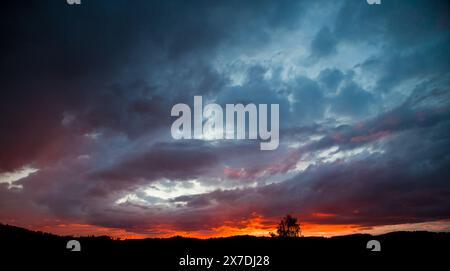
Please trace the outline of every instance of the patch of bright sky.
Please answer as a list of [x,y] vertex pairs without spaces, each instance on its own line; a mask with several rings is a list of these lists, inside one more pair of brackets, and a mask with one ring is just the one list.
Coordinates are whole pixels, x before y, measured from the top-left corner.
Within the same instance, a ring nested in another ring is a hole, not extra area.
[[119,204],[130,203],[134,203],[139,205],[139,204],[143,205],[147,205],[148,203],[147,201],[141,198],[136,194],[132,193],[130,193],[122,197],[115,201],[116,204],[121,205]]
[[297,163],[293,171],[298,173],[303,171],[307,169],[311,165],[322,163],[332,163],[338,160],[344,160],[353,158],[357,157],[361,155],[368,155],[378,153],[384,153],[384,150],[375,147],[371,145],[355,148],[350,150],[340,151],[338,146],[333,146],[324,150],[313,153],[306,155],[299,161]]
[[22,179],[27,177],[32,174],[38,171],[39,170],[31,167],[25,167],[18,170],[11,172],[1,173],[0,176],[0,183],[8,183],[8,187],[9,189],[14,188],[18,188],[20,189],[24,187],[21,185],[13,184],[16,182]]
[[340,160],[347,159],[364,153],[371,154],[378,153],[382,153],[385,151],[378,149],[373,148],[375,147],[369,146],[362,146],[364,147],[355,148],[350,150],[342,151],[338,151],[334,149],[331,150],[327,155],[319,157],[322,158],[323,162],[330,163]]
[[196,180],[180,181],[163,180],[151,184],[148,188],[144,189],[145,195],[164,199],[168,199],[175,198],[180,196],[187,195],[201,194],[212,191],[210,187],[204,186]]
[[85,133],[84,136],[90,139],[95,140],[99,138],[102,134],[99,132],[92,132],[88,133]]
[[295,141],[289,142],[286,143],[287,147],[288,148],[293,149],[297,149],[301,147],[312,143],[318,141],[324,137],[325,137],[325,135],[315,134],[316,135],[311,135],[307,138],[304,140]]
[[236,189],[246,187],[255,187],[257,183],[241,183],[238,185],[230,187],[226,184],[221,185],[217,182],[212,185],[211,184],[207,185],[196,179],[190,180],[172,180],[164,179],[155,182],[149,185],[143,186],[135,190],[135,192],[129,193],[120,198],[114,202],[118,205],[129,203],[145,206],[157,206],[174,207],[178,205],[183,205],[183,202],[179,201],[174,202],[173,199],[181,196],[196,195],[208,193],[218,190]]

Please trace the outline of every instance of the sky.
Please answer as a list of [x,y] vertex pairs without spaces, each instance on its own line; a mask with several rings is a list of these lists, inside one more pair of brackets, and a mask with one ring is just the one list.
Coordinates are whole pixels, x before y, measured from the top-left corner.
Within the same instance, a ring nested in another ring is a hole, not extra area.
[[[108,235],[125,238],[164,237],[179,235],[203,238],[241,234],[267,235],[287,213],[299,218],[303,235],[329,236],[359,232],[380,233],[397,230],[419,230],[450,231],[450,10],[448,1],[382,0],[380,5],[368,5],[365,0],[261,1],[84,1],[79,5],[67,5],[65,1],[19,1],[3,2],[0,16],[0,223],[60,234],[83,235]],[[230,104],[280,104],[280,141],[277,150],[261,151],[256,140],[174,140],[169,132],[174,119],[170,114],[172,106],[178,103],[192,104],[195,95],[202,96],[205,103]]]

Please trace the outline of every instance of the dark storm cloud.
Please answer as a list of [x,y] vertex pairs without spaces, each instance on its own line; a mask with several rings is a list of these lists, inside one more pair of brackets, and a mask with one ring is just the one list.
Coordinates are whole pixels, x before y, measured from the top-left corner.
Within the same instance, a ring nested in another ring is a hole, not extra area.
[[[428,1],[414,0],[407,3],[400,1],[386,1],[381,5],[370,6],[362,1],[346,1],[339,11],[335,22],[334,31],[338,40],[349,41],[378,42],[381,39],[391,45],[398,46],[405,48],[410,48],[427,40],[431,40],[437,36],[441,35],[449,28],[448,13],[449,5],[448,1],[442,0],[434,1],[431,5]],[[413,28],[411,23],[416,23]]]
[[135,154],[119,164],[93,174],[93,178],[103,179],[103,186],[119,186],[123,189],[129,187],[134,186],[141,182],[148,183],[159,178],[189,179],[198,177],[208,169],[217,163],[217,156],[211,148],[200,142],[198,144],[168,143],[159,143],[142,153]]
[[[2,58],[0,68],[2,75],[1,107],[2,112],[0,122],[2,132],[0,143],[4,154],[0,160],[0,171],[10,171],[39,159],[39,154],[47,151],[52,140],[71,141],[65,135],[61,122],[65,111],[73,114],[77,120],[78,134],[106,128],[135,136],[159,127],[173,102],[186,100],[193,93],[205,93],[219,91],[224,80],[208,63],[210,55],[223,44],[231,45],[242,42],[243,35],[250,31],[256,33],[244,43],[251,48],[270,39],[270,35],[261,30],[268,26],[275,28],[292,27],[302,11],[291,8],[303,3],[274,2],[207,2],[199,1],[194,3],[154,1],[135,1],[131,4],[127,1],[88,1],[79,6],[69,6],[63,1],[16,1],[5,3],[1,13]],[[31,119],[39,119],[39,124]]]
[[418,49],[413,50],[409,53],[404,53],[396,51],[392,53],[387,53],[382,56],[376,56],[367,60],[366,62],[362,64],[362,68],[367,72],[372,72],[377,71],[379,78],[377,82],[376,90],[381,92],[389,92],[395,87],[408,80],[432,77],[438,78],[447,74],[450,68],[449,59],[450,46],[448,42],[448,33],[446,37],[442,37]]
[[332,93],[336,91],[337,88],[341,82],[344,78],[344,76],[343,72],[335,68],[331,68],[333,69],[325,69],[320,72],[318,79],[321,83],[325,84],[325,85],[328,90],[328,92]]
[[[383,113],[373,118],[351,125],[342,125],[329,129],[323,128],[319,130],[313,129],[312,131],[321,133],[326,135],[325,137],[316,142],[304,147],[303,151],[309,151],[328,148],[337,145],[340,149],[352,148],[393,135],[409,130],[432,129],[450,118],[450,109],[448,105],[449,93],[448,88],[440,89],[429,89],[418,87],[404,103],[393,109]],[[296,129],[286,136],[295,136]],[[439,132],[446,132],[442,130]]]
[[292,93],[295,99],[294,110],[296,116],[298,120],[303,120],[303,122],[310,122],[316,120],[322,116],[324,112],[325,108],[325,103],[324,94],[322,90],[319,86],[317,82],[310,79],[306,77],[300,76],[295,80],[295,84],[292,86]]
[[353,82],[349,82],[343,87],[335,98],[332,104],[332,110],[340,114],[345,115],[357,116],[360,115],[365,115],[370,109],[371,104],[374,102],[374,98],[372,94],[366,91],[359,86]]
[[336,45],[337,43],[333,36],[333,34],[328,27],[322,27],[316,35],[311,44],[312,57],[314,58],[318,58],[325,57],[330,55],[336,51]]
[[381,5],[371,6],[361,1],[346,1],[337,14],[335,23],[331,29],[324,27],[317,33],[311,45],[312,55],[316,57],[329,57],[333,52],[337,53],[338,44],[349,45],[357,43],[371,45],[378,44],[381,48],[382,52],[378,55],[368,59],[366,64],[368,68],[366,72],[373,72],[376,67],[378,79],[376,91],[389,91],[398,84],[408,79],[415,78],[422,78],[426,76],[442,76],[447,73],[450,68],[448,59],[449,59],[450,46],[448,42],[450,25],[448,10],[450,9],[448,1],[435,1],[431,3],[419,1],[410,1],[406,4],[401,1],[386,1]]

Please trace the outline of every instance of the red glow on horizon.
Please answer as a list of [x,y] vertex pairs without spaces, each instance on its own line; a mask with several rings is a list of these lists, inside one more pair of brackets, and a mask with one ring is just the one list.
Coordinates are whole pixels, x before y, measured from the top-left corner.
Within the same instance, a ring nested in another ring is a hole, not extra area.
[[[250,219],[235,221],[228,220],[223,222],[223,225],[202,230],[190,231],[184,231],[179,229],[175,229],[170,225],[154,225],[148,229],[137,232],[131,231],[124,229],[104,227],[87,224],[67,223],[63,223],[33,227],[25,227],[31,230],[53,233],[58,235],[79,236],[109,236],[113,238],[126,239],[167,238],[177,236],[202,239],[234,236],[239,235],[270,236],[270,232],[276,233],[276,229],[279,222],[279,218],[265,218],[261,216],[253,215]],[[355,224],[325,224],[309,222],[301,222],[302,236],[319,236],[328,237],[360,233],[380,234],[393,231],[418,229],[432,231],[445,231],[450,223],[449,219],[442,221],[438,221],[408,224],[376,226],[371,227]],[[314,213],[310,216],[318,218],[326,218],[333,217],[335,214],[319,213]]]

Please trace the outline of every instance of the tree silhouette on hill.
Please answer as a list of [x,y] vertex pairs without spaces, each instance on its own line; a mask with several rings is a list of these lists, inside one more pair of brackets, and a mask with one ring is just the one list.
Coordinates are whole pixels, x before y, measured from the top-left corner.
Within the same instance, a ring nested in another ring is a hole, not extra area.
[[288,214],[288,215],[281,220],[278,226],[277,231],[279,237],[296,237],[300,236],[301,232],[301,230],[300,226],[297,221],[297,218],[295,218]]

